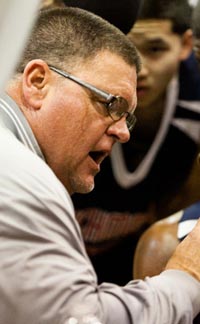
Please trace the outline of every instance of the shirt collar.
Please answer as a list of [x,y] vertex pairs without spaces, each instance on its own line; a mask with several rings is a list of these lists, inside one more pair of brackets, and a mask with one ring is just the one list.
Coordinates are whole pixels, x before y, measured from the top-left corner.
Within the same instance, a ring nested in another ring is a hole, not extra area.
[[3,123],[6,127],[8,129],[27,147],[33,152],[43,159],[44,160],[45,160],[44,156],[35,137],[29,124],[27,120],[24,115],[15,102],[12,98],[5,94],[1,96],[0,101],[0,118]]

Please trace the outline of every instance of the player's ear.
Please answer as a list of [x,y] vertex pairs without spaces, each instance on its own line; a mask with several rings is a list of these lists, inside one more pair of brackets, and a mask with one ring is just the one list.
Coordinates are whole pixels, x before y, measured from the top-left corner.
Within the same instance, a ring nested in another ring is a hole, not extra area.
[[182,48],[180,58],[180,60],[184,60],[188,58],[192,51],[193,47],[193,33],[191,29],[187,29],[182,36]]
[[31,109],[38,109],[42,106],[42,101],[46,95],[49,87],[50,73],[49,67],[48,67],[47,63],[42,60],[36,59],[38,60],[33,60],[28,63],[25,68],[23,73],[22,88],[24,100],[26,101],[26,105],[27,107],[31,107]]

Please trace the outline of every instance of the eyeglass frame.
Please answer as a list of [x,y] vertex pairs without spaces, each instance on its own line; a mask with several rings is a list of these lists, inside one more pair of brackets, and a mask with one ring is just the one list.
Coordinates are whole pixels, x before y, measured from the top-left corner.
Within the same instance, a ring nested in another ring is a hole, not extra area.
[[129,132],[132,132],[137,120],[135,114],[128,111],[127,110],[122,112],[114,111],[112,113],[112,107],[114,102],[120,102],[118,101],[124,102],[127,107],[128,107],[128,103],[126,99],[120,96],[114,95],[109,93],[94,86],[87,82],[86,82],[71,74],[63,71],[51,65],[49,65],[50,70],[51,70],[68,79],[84,87],[99,96],[106,100],[105,102],[101,102],[105,107],[106,108],[109,115],[113,121],[118,121],[126,115],[126,122]]

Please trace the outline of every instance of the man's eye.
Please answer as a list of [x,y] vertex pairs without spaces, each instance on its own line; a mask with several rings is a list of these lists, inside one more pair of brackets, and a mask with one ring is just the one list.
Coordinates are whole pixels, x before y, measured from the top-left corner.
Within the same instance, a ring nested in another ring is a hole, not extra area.
[[147,50],[151,53],[155,54],[164,52],[165,50],[166,52],[166,47],[165,47],[151,46],[153,47],[149,47]]
[[98,100],[97,99],[97,103],[107,109],[108,107],[108,103],[104,101]]
[[108,116],[109,115],[108,106],[107,102],[99,100],[95,100],[95,103],[96,107],[100,113],[104,115],[104,116]]

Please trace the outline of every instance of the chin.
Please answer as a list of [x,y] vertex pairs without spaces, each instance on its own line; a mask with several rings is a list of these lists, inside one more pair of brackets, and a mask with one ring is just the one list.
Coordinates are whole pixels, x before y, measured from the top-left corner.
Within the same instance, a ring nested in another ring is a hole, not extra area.
[[73,188],[73,192],[79,193],[82,194],[86,194],[90,192],[94,189],[94,179],[91,180],[93,181],[88,181],[78,178],[80,179],[75,178],[77,179],[73,179],[73,181],[71,183],[71,187]]
[[78,192],[84,194],[90,193],[94,188],[94,182],[93,184],[86,186],[86,185],[81,187]]

